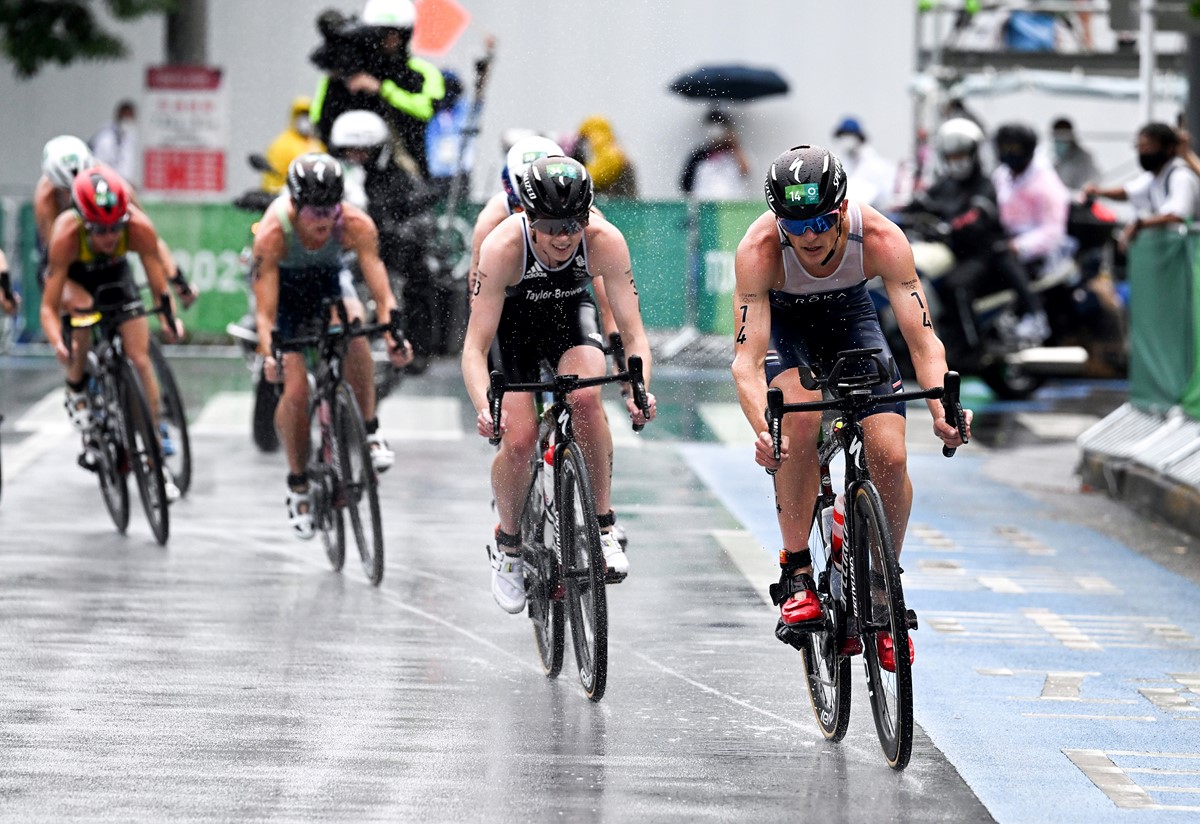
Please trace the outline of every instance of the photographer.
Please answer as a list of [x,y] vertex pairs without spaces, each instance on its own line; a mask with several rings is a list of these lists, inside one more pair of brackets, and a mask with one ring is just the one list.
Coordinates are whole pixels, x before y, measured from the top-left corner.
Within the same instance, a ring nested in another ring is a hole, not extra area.
[[326,10],[316,22],[325,42],[309,56],[313,63],[330,73],[319,82],[312,105],[311,116],[320,137],[328,144],[333,123],[345,110],[364,109],[378,113],[389,126],[402,162],[412,159],[411,168],[423,178],[428,178],[425,142],[426,125],[434,113],[434,104],[445,96],[444,77],[434,65],[409,53],[416,14],[412,0],[367,0],[361,19],[346,17],[336,10]]

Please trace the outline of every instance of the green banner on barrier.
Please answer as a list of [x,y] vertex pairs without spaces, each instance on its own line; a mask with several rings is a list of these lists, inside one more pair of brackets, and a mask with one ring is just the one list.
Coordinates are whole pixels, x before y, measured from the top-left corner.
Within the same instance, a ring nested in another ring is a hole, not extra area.
[[1183,392],[1180,403],[1185,412],[1193,419],[1200,420],[1200,335],[1195,335],[1195,330],[1200,328],[1200,300],[1196,300],[1200,292],[1200,261],[1194,257],[1191,272],[1191,298],[1189,307],[1190,319],[1190,348],[1192,369],[1190,379]]
[[747,229],[766,209],[761,201],[743,202],[713,202],[700,204],[697,259],[698,275],[697,328],[705,332],[733,335],[734,331],[733,296],[735,281],[734,261],[736,250]]
[[680,328],[686,321],[686,282],[688,262],[688,219],[687,204],[679,201],[646,201],[608,200],[597,204],[607,219],[620,229],[630,249],[635,280],[638,288],[643,321],[646,328]]
[[1129,382],[1130,401],[1141,408],[1159,411],[1178,405],[1192,378],[1195,340],[1194,329],[1193,286],[1197,244],[1195,236],[1177,231],[1152,229],[1139,232],[1128,253],[1128,276],[1130,287],[1130,349]]

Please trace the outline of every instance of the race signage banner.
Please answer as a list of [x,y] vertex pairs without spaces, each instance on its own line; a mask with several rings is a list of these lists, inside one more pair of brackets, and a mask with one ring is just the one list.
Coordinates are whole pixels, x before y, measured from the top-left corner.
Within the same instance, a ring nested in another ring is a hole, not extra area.
[[228,100],[221,69],[204,66],[168,66],[148,67],[146,75],[146,101],[144,121],[144,191],[153,196],[180,196],[190,199],[223,196],[225,192],[229,130]]

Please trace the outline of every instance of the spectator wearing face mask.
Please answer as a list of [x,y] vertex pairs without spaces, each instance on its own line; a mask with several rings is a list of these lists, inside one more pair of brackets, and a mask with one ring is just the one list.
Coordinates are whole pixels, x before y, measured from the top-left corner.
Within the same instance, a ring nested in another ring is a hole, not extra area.
[[1193,222],[1200,210],[1200,178],[1180,155],[1182,145],[1177,131],[1167,123],[1153,122],[1142,127],[1137,134],[1136,145],[1139,163],[1144,171],[1128,183],[1113,187],[1101,187],[1092,183],[1084,187],[1084,193],[1120,201],[1128,201],[1133,205],[1137,218],[1123,227],[1118,243],[1124,250],[1141,229]]
[[701,201],[747,199],[750,193],[747,184],[750,167],[736,131],[729,115],[720,109],[713,109],[708,114],[703,140],[690,154],[681,175],[680,188],[686,194]]
[[1050,164],[1036,150],[1038,139],[1032,128],[1022,123],[1007,123],[998,127],[994,136],[994,147],[999,164],[992,174],[1002,223],[1009,235],[1011,247],[1021,262],[1032,272],[1039,272],[1042,267],[1070,248],[1067,230],[1070,194]]
[[1092,153],[1080,145],[1070,120],[1066,118],[1058,118],[1051,124],[1051,131],[1055,170],[1064,184],[1072,192],[1081,191],[1085,184],[1099,180],[1100,174]]
[[856,118],[849,116],[843,119],[834,130],[834,152],[843,163],[848,183],[847,197],[852,200],[866,202],[879,211],[887,212],[894,208],[897,179],[897,165],[880,155],[868,142],[866,134]]
[[112,168],[127,182],[136,188],[141,181],[136,123],[137,113],[136,106],[132,100],[125,99],[119,102],[116,107],[113,120],[100,128],[89,141],[89,146],[95,159]]
[[305,96],[298,96],[292,100],[288,126],[273,139],[266,150],[265,156],[271,168],[263,173],[261,186],[264,191],[273,192],[281,192],[286,183],[286,171],[293,159],[304,154],[325,151],[325,146],[315,135],[315,127],[310,118],[311,99]]

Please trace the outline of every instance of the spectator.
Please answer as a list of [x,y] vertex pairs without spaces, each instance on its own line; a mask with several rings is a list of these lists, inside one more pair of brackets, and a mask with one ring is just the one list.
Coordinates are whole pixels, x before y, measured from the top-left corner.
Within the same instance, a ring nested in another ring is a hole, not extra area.
[[747,159],[730,117],[720,109],[712,109],[707,116],[708,124],[706,128],[703,142],[692,151],[682,173],[680,187],[684,193],[700,200],[727,200],[746,199],[749,195],[746,183],[750,169]]
[[611,125],[606,118],[596,115],[588,118],[580,125],[573,153],[575,157],[584,163],[593,183],[595,193],[614,198],[637,198],[637,187],[635,171],[625,152],[618,145]]
[[1051,126],[1054,155],[1054,167],[1065,186],[1073,192],[1082,190],[1085,184],[1096,181],[1099,177],[1099,172],[1092,153],[1080,145],[1074,132],[1072,122],[1064,117],[1055,120]]
[[1041,155],[1036,154],[1037,136],[1031,127],[1016,122],[999,126],[993,139],[999,164],[992,174],[1002,223],[1010,238],[1010,246],[1029,271],[1040,272],[1044,265],[1055,261],[1065,252],[1069,252],[1071,243],[1066,232],[1070,200],[1070,194],[1050,165]]
[[311,101],[308,96],[297,96],[291,102],[289,125],[273,139],[266,150],[265,156],[271,168],[263,173],[261,187],[265,191],[275,193],[281,192],[286,184],[286,172],[292,160],[303,154],[325,151],[325,147],[315,135],[315,128],[309,116]]
[[1152,122],[1139,129],[1136,142],[1139,163],[1144,171],[1127,184],[1113,187],[1101,187],[1094,183],[1087,184],[1083,190],[1086,195],[1131,202],[1138,217],[1123,228],[1118,241],[1121,250],[1125,249],[1141,229],[1190,222],[1197,217],[1200,182],[1197,172],[1180,154],[1190,152],[1176,131],[1167,123]]
[[894,205],[897,177],[897,168],[895,164],[884,158],[868,143],[866,135],[857,119],[847,116],[839,123],[834,132],[834,152],[842,161],[848,180],[848,199],[865,202],[881,212],[890,211]]
[[447,69],[443,74],[447,90],[442,100],[435,104],[435,112],[426,129],[426,145],[427,159],[431,180],[442,193],[447,192],[455,175],[468,174],[473,164],[473,150],[465,131],[470,120],[472,104],[463,96],[463,86],[456,73]]
[[333,123],[344,111],[359,109],[373,111],[385,119],[397,144],[397,161],[424,179],[429,177],[425,137],[426,126],[434,114],[434,106],[446,95],[443,74],[429,61],[410,55],[409,47],[417,20],[413,0],[366,0],[361,21],[344,18],[336,11],[327,11],[318,19],[318,27],[325,36],[325,43],[310,56],[314,63],[331,72],[318,83],[310,115],[317,126],[318,136],[327,143]]
[[137,131],[136,126],[137,111],[133,101],[127,99],[119,102],[116,107],[113,120],[100,128],[90,139],[89,144],[95,159],[111,167],[127,182],[137,187],[140,183]]

